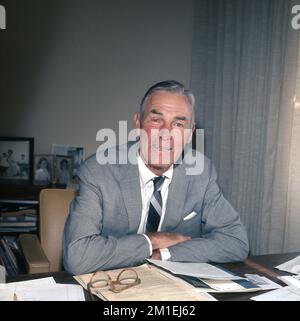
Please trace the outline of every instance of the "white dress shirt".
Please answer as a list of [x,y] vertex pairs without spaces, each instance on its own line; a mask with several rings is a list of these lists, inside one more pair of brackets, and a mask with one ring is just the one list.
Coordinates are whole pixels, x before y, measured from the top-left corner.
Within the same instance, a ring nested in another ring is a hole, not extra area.
[[[140,224],[138,230],[138,234],[143,234],[146,238],[149,244],[150,252],[150,256],[152,256],[152,251],[153,251],[151,242],[148,236],[144,234],[146,230],[147,218],[150,205],[150,201],[154,191],[154,187],[153,178],[157,177],[145,164],[139,154],[137,156],[137,160],[139,172],[141,193],[142,199],[142,208],[141,219]],[[167,199],[168,197],[169,185],[171,182],[173,174],[173,164],[163,175],[165,178],[161,188],[162,204],[162,213],[158,228],[158,233],[160,231],[164,219],[166,208]],[[170,253],[168,249],[160,249],[162,260],[167,260],[171,257]]]

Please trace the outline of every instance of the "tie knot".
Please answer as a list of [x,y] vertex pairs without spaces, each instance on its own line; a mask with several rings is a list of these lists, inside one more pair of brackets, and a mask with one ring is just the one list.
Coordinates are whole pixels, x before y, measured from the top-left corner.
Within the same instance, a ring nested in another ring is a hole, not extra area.
[[154,191],[160,191],[160,190],[165,178],[164,176],[160,176],[158,177],[157,177],[153,179],[154,185]]

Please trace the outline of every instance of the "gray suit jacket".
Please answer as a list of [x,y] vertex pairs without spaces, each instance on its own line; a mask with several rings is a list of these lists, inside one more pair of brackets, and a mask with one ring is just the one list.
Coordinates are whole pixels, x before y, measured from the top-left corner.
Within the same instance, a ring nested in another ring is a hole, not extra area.
[[[80,190],[78,195],[71,204],[70,211],[65,227],[63,241],[63,258],[65,269],[71,273],[76,274],[86,273],[97,270],[111,269],[142,264],[150,256],[149,245],[145,237],[137,233],[141,218],[142,206],[138,166],[130,164],[108,165],[98,165],[95,154],[85,161],[80,170]],[[164,220],[162,226],[162,231],[181,233],[192,237],[191,240],[169,247],[172,261],[201,262],[224,262],[244,260],[248,254],[248,242],[246,232],[237,213],[223,196],[216,182],[217,177],[216,172],[211,162],[205,157],[204,170],[201,175],[193,176],[186,176],[185,164],[175,165],[172,181],[170,185]]]

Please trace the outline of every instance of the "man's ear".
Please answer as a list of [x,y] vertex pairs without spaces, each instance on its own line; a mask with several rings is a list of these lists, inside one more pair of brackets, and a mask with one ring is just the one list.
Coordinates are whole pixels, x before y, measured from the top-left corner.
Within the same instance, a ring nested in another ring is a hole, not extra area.
[[135,128],[141,128],[140,116],[139,112],[135,112],[134,115],[134,122]]

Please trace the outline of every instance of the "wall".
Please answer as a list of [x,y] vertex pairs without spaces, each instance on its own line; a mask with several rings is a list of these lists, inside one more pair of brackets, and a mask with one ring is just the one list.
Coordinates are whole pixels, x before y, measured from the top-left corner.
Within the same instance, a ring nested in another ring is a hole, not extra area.
[[0,102],[1,106],[0,135],[26,136],[35,138],[35,153],[50,153],[51,143],[85,146],[87,155],[93,154],[99,144],[95,139],[97,131],[102,128],[118,129],[118,120],[129,120],[132,127],[132,118],[146,89],[155,82],[168,79],[176,79],[189,86],[191,58],[193,15],[193,0],[154,0],[150,1],[132,0],[125,1],[107,0],[62,0],[51,1],[25,0],[0,0],[1,4],[5,6],[7,14],[7,30],[0,30]]

